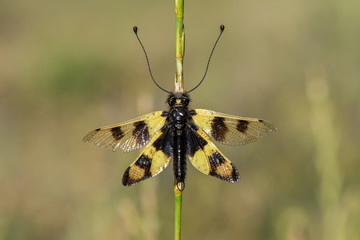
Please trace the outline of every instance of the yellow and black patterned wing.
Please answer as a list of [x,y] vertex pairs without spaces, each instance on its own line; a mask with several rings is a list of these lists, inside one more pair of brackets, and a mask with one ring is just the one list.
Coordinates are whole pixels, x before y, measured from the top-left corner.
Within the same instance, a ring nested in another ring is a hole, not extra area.
[[166,118],[163,114],[163,111],[158,111],[121,123],[96,129],[87,134],[83,139],[84,142],[92,142],[101,147],[105,148],[109,148],[114,151],[118,148],[120,148],[124,151],[127,152],[143,147],[151,138],[157,132],[164,126]]
[[195,124],[206,132],[210,136],[215,140],[223,144],[232,145],[242,145],[256,141],[259,138],[277,129],[270,123],[264,120],[253,118],[239,117],[231,115],[216,112],[208,110],[199,109],[195,109],[192,113],[192,117]]
[[130,186],[135,184],[146,179],[154,176],[161,172],[163,169],[167,167],[170,160],[172,156],[173,150],[173,132],[168,130],[169,126],[165,125],[160,131],[157,131],[150,141],[136,160],[128,167],[123,176],[122,183],[126,186]]
[[200,171],[205,174],[209,175],[214,176],[222,180],[230,182],[237,182],[240,178],[239,173],[237,169],[220,151],[210,139],[208,135],[200,128],[197,128],[195,125],[189,124],[186,131],[187,147],[187,154],[193,166]]

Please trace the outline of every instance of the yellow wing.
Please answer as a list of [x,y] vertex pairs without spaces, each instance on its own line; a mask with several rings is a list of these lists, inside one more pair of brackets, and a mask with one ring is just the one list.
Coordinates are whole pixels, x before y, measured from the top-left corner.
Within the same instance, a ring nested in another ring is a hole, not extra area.
[[157,131],[150,141],[136,160],[128,167],[123,176],[122,183],[126,186],[130,186],[135,184],[148,178],[156,175],[166,168],[172,156],[173,150],[172,143],[173,145],[173,135],[172,131],[168,131],[169,126],[164,126],[161,131]]
[[96,129],[88,133],[83,139],[84,142],[92,142],[101,147],[105,148],[109,148],[114,151],[118,148],[121,148],[123,151],[128,152],[143,147],[151,138],[157,132],[164,126],[166,118],[163,114],[163,111],[158,111],[121,123]]
[[237,182],[240,178],[239,173],[235,166],[225,157],[210,139],[208,135],[200,128],[196,128],[196,126],[189,125],[186,135],[187,141],[187,153],[192,165],[204,174],[214,176],[225,181],[232,182]]
[[216,112],[208,110],[199,109],[195,109],[192,114],[192,118],[197,126],[204,130],[208,135],[212,137],[217,141],[223,144],[234,145],[242,145],[256,141],[259,138],[277,129],[270,123],[264,120],[253,118],[239,117],[231,115]]

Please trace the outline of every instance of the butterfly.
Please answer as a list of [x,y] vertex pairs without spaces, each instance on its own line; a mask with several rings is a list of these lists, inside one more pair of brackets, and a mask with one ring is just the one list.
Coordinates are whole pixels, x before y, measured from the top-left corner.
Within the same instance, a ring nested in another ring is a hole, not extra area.
[[[195,88],[187,92],[170,92],[158,86],[163,90],[169,93],[167,100],[169,111],[156,111],[134,119],[114,125],[98,128],[90,132],[82,140],[86,142],[91,142],[101,147],[113,150],[121,149],[127,152],[145,147],[138,157],[126,170],[122,179],[123,186],[131,186],[160,173],[167,167],[172,159],[175,179],[179,190],[183,190],[185,186],[186,167],[188,158],[196,169],[207,175],[213,176],[225,181],[234,183],[240,180],[239,172],[233,164],[216,146],[212,140],[228,145],[242,145],[253,142],[277,128],[265,120],[254,118],[239,117],[202,109],[189,109],[190,98],[188,93],[192,91],[200,85],[199,83]],[[149,69],[149,62],[145,53]],[[158,85],[152,77],[154,82]]]

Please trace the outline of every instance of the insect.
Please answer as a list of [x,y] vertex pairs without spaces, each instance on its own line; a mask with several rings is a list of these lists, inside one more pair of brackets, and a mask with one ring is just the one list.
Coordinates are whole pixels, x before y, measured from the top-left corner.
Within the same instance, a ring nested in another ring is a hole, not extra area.
[[167,101],[169,107],[169,111],[158,111],[121,123],[96,129],[87,134],[82,140],[86,142],[92,142],[101,147],[108,148],[114,151],[119,148],[126,152],[145,147],[137,158],[126,170],[122,179],[123,185],[130,186],[158,174],[168,166],[171,159],[173,160],[173,167],[177,188],[182,191],[185,186],[186,167],[188,158],[193,166],[201,172],[229,182],[239,182],[239,173],[236,167],[220,152],[211,139],[223,144],[232,145],[243,145],[255,141],[268,133],[277,129],[267,121],[255,118],[239,117],[202,109],[190,110],[188,106],[190,101],[189,93],[196,89],[205,78],[211,57],[225,27],[221,24],[221,32],[215,43],[210,55],[204,76],[197,86],[187,92],[169,92],[158,85],[152,75],[148,58],[145,49],[138,36],[136,26],[134,31],[139,42],[144,51],[151,78],[158,87],[169,94]]

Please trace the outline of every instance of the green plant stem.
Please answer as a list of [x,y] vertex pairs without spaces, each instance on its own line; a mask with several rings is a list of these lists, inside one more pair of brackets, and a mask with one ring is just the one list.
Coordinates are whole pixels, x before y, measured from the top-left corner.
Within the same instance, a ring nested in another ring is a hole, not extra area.
[[[184,0],[175,0],[176,29],[176,63],[175,86],[175,92],[184,92],[183,68],[183,63],[185,48],[185,37],[183,20],[184,14]],[[175,178],[174,183],[175,205],[175,223],[174,240],[181,240],[181,219],[182,197],[182,190],[184,189],[179,190],[179,186]]]
[[182,191],[178,190],[177,185],[175,180],[174,188],[175,198],[175,232],[174,239],[176,240],[180,240],[181,238],[181,217],[182,199]]
[[183,61],[185,49],[185,36],[183,20],[184,14],[184,0],[175,0],[175,4],[176,26],[176,65],[175,86],[175,92],[184,92],[183,71]]

